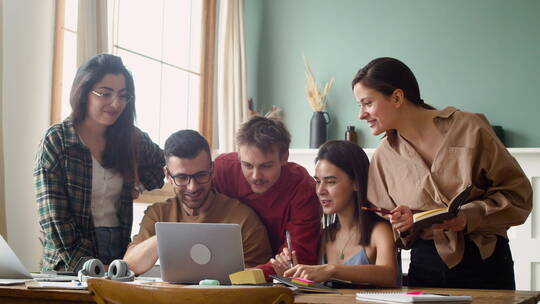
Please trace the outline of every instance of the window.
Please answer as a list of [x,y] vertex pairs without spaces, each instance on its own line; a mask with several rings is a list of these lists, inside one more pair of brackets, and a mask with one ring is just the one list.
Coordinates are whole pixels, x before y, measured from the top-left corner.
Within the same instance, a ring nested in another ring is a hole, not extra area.
[[[166,139],[171,133],[184,128],[199,130],[199,113],[201,77],[201,50],[203,7],[203,0],[107,0],[109,33],[112,44],[111,53],[122,57],[124,63],[132,73],[135,81],[136,107],[137,114],[136,125],[149,134],[153,141],[163,146]],[[63,38],[62,74],[61,115],[57,120],[64,119],[71,111],[69,103],[69,93],[76,70],[77,36],[77,0],[61,0],[56,3],[65,2],[64,21],[61,27]]]
[[200,68],[201,19],[202,11],[201,0],[155,0],[151,1],[115,0],[113,8],[113,53],[122,57],[126,65],[132,71],[136,84],[137,106],[137,125],[151,136],[154,141],[162,145],[171,133],[183,128],[198,129]]
[[70,90],[76,71],[77,37],[77,20],[78,0],[56,0],[55,46],[55,51],[53,67],[53,82],[51,122],[55,123],[62,120],[70,114],[71,110],[69,102],[69,98]]

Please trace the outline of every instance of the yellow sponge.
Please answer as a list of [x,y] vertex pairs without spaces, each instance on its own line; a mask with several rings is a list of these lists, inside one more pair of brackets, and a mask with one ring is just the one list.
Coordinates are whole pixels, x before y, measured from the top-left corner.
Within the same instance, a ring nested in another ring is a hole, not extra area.
[[253,269],[247,269],[243,271],[237,272],[229,275],[229,278],[231,282],[231,284],[261,284],[266,283],[263,272],[261,269],[255,268],[251,268]]

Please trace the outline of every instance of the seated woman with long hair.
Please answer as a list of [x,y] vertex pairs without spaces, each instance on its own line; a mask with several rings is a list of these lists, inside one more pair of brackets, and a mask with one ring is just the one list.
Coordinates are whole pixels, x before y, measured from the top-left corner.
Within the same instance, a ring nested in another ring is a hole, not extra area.
[[369,161],[364,151],[358,146],[348,141],[327,141],[318,151],[315,170],[316,191],[324,213],[323,218],[323,232],[320,249],[320,265],[306,265],[298,264],[290,269],[290,261],[294,259],[294,249],[291,253],[286,248],[271,261],[277,274],[289,277],[298,277],[319,282],[334,279],[349,281],[355,283],[365,283],[380,286],[392,286],[401,285],[401,271],[398,267],[395,244],[391,227],[389,223],[370,211],[365,211],[360,207],[370,207],[367,197],[367,184]]

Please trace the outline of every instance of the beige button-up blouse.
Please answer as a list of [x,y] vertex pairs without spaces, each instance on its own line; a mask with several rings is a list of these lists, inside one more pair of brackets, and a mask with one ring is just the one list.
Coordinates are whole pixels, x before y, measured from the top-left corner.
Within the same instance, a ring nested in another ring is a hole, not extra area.
[[481,114],[463,112],[451,107],[442,110],[433,120],[443,136],[443,140],[430,168],[412,146],[398,134],[389,135],[376,150],[373,156],[369,171],[368,198],[372,204],[390,210],[399,205],[408,206],[414,213],[447,206],[454,196],[464,189],[467,185],[472,184],[473,188],[469,197],[470,202],[461,207],[467,219],[467,225],[464,231],[459,232],[425,229],[418,235],[410,235],[400,241],[408,248],[417,237],[434,240],[437,251],[447,266],[451,268],[460,263],[463,257],[464,247],[464,234],[467,234],[479,249],[482,260],[490,257],[493,253],[498,235],[507,237],[507,228],[524,223],[532,208],[532,189],[529,181],[519,165],[496,136],[486,118]]

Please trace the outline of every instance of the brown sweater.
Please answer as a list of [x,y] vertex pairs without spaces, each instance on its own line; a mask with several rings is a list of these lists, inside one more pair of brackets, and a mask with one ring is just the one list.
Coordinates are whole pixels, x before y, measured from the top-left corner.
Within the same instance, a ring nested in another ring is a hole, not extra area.
[[[530,182],[517,162],[497,138],[488,121],[483,115],[459,111],[451,106],[440,111],[433,121],[444,139],[432,164],[429,168],[416,150],[403,138],[398,134],[387,137],[377,149],[372,159],[369,171],[368,198],[376,206],[392,210],[398,205],[408,206],[414,213],[447,206],[451,199],[471,183],[473,187],[468,203],[461,208],[467,219],[466,230],[458,232],[426,229],[417,236],[423,239],[433,239],[438,253],[447,266],[451,268],[461,262],[464,251],[464,234],[468,235],[478,248],[483,260],[493,255],[498,235],[507,238],[507,231],[509,227],[522,224],[532,210],[532,190]],[[407,246],[414,242],[414,235],[400,240]]]
[[190,216],[184,211],[176,197],[168,199],[166,202],[154,203],[146,209],[145,214],[140,224],[140,231],[134,238],[129,247],[133,246],[155,235],[155,222],[162,222],[212,223],[220,223],[239,224],[241,228],[244,255],[244,259],[246,267],[253,267],[259,264],[266,263],[271,257],[272,253],[266,230],[256,214],[251,208],[212,189],[209,194],[205,205],[208,204],[208,208],[205,208],[198,216]]

